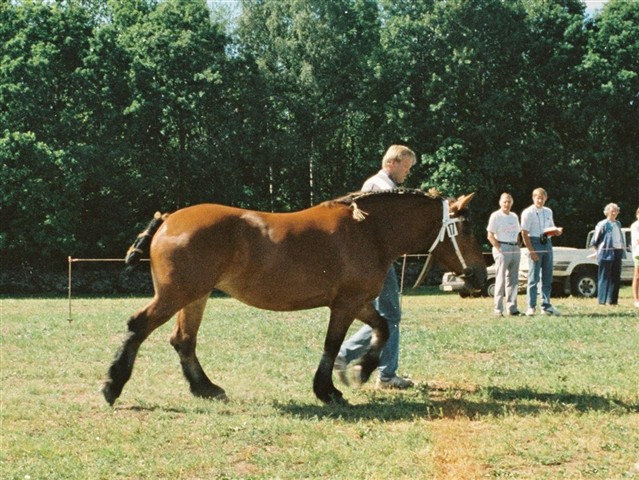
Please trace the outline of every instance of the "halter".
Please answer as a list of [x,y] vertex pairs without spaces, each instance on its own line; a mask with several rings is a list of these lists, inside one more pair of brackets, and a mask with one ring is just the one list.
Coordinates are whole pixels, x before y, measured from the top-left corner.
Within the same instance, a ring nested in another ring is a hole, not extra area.
[[432,253],[439,244],[444,241],[446,235],[450,238],[457,256],[464,271],[469,270],[460,249],[456,237],[458,234],[458,229],[456,224],[463,221],[462,217],[451,218],[449,210],[449,201],[443,199],[442,202],[443,211],[441,228],[433,243],[428,251],[429,255],[419,276],[413,288],[415,288],[420,284],[432,265],[433,256]]

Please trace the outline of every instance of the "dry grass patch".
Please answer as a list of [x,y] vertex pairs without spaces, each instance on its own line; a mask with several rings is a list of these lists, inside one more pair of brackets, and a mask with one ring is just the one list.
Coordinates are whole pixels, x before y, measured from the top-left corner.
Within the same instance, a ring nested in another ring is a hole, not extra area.
[[433,440],[433,460],[435,471],[435,478],[439,480],[472,480],[482,478],[490,474],[490,468],[483,462],[477,445],[489,430],[489,426],[481,422],[475,422],[471,420],[462,418],[434,421],[430,427]]

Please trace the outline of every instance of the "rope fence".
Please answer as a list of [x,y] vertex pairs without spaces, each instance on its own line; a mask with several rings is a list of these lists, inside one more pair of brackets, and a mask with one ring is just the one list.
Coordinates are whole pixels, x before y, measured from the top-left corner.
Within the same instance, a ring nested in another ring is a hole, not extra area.
[[[72,267],[73,263],[82,262],[118,262],[123,263],[125,260],[122,258],[117,259],[111,258],[74,258],[68,255],[68,321],[71,322],[72,320]],[[149,262],[149,259],[141,259],[141,261]]]

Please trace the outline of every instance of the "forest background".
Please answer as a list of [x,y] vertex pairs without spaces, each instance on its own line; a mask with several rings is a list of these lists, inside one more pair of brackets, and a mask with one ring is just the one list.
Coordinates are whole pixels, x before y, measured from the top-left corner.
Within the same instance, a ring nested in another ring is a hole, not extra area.
[[504,190],[513,193],[516,213],[529,205],[532,188],[546,187],[557,224],[566,228],[556,244],[582,246],[607,202],[619,203],[624,227],[632,222],[639,203],[639,0],[612,0],[591,16],[580,0],[252,0],[229,2],[196,0],[0,1],[0,289],[4,292],[47,290],[45,272],[66,272],[67,257],[120,257],[156,210],[167,211],[206,201],[268,211],[295,211],[361,188],[362,180],[378,171],[383,153],[390,144],[404,143],[417,152],[418,162],[405,186],[426,189],[434,186],[450,197],[477,191],[473,206],[476,235],[483,240],[487,218]]

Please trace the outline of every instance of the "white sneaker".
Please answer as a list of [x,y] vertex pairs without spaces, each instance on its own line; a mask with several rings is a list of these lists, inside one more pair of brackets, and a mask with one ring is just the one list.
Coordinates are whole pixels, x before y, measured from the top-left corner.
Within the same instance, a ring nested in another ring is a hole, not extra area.
[[551,306],[545,309],[542,309],[542,314],[549,315],[560,316],[561,314],[558,310]]
[[634,304],[635,307],[639,308],[639,301],[635,301]]
[[530,307],[526,310],[525,315],[528,316],[534,316],[535,314],[535,309],[534,307]]
[[498,309],[494,310],[493,315],[497,317],[503,317],[503,314],[501,310],[496,310]]

